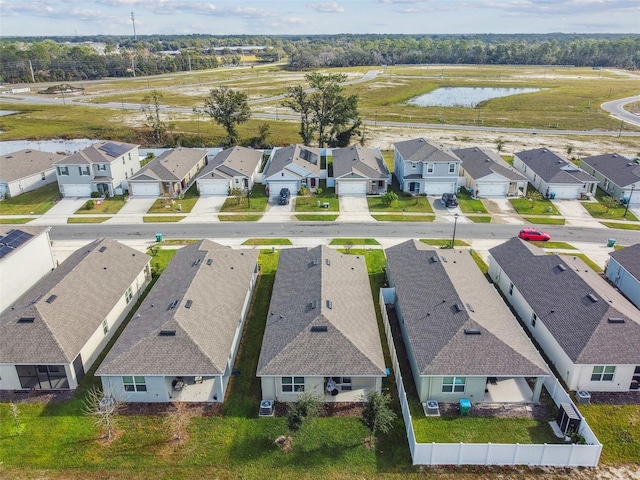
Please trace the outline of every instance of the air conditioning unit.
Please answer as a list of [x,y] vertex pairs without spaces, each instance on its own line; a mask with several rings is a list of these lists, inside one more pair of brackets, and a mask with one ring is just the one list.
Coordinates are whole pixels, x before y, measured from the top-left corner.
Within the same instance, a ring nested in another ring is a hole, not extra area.
[[591,396],[589,392],[584,390],[580,390],[576,392],[576,398],[579,404],[589,404]]
[[263,417],[267,417],[274,416],[274,401],[270,400],[262,400],[260,403],[259,416]]
[[437,401],[429,400],[431,401],[423,402],[423,406],[424,412],[426,416],[439,416],[440,414],[439,409],[439,405]]

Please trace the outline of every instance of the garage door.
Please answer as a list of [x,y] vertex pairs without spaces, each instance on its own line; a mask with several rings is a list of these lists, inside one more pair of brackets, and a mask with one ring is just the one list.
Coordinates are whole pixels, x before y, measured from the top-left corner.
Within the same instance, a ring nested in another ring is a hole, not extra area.
[[292,181],[288,182],[269,182],[269,192],[270,198],[277,198],[281,189],[284,188],[289,188],[292,196],[297,195],[298,190],[297,183],[298,182]]
[[160,185],[157,183],[136,183],[130,182],[129,187],[131,190],[131,196],[160,196]]
[[198,189],[201,195],[228,195],[229,186],[227,182],[198,181],[197,183]]
[[[549,190],[550,194],[555,194],[554,198],[559,199],[575,199],[579,198],[579,188],[571,186],[565,186],[563,187],[559,187],[553,188],[552,186]],[[546,191],[542,191],[543,195],[547,192]]]
[[451,183],[435,183],[431,184],[427,183],[425,185],[425,193],[428,195],[440,195],[443,193],[455,193],[458,185]]
[[337,181],[338,186],[337,193],[340,195],[365,195],[367,188],[367,181]]
[[506,196],[508,187],[508,184],[476,184],[479,196],[484,197],[499,197]]
[[91,197],[91,185],[79,185],[64,185],[64,197]]

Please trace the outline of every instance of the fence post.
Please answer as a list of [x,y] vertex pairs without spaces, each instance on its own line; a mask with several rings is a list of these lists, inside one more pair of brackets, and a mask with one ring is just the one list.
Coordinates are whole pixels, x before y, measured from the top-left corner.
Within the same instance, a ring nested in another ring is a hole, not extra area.
[[460,442],[459,445],[458,461],[457,462],[459,466],[461,463],[463,451],[464,442]]
[[490,456],[492,444],[489,441],[488,445],[485,460],[485,465],[488,465],[490,462]]
[[516,464],[516,460],[519,447],[519,443],[516,443],[515,445],[514,454],[512,459],[512,463],[510,464],[514,465]]

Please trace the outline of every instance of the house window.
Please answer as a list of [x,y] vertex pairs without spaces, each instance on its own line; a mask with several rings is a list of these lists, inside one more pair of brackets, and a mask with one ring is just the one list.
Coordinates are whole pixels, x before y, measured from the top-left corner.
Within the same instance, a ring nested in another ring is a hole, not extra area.
[[90,175],[90,171],[89,166],[83,166],[85,167],[80,166],[82,167],[78,167],[79,175],[82,176],[86,176]]
[[125,295],[125,299],[127,304],[130,302],[133,296],[132,287],[130,287],[126,290]]
[[513,295],[514,286],[513,283],[510,283],[509,291],[509,295]]
[[594,366],[593,371],[591,377],[591,381],[613,381],[614,376],[615,372],[615,366]]
[[97,170],[100,171],[106,171],[106,164],[97,164]]
[[434,172],[434,164],[432,163],[428,163],[427,166],[427,174],[433,174]]
[[102,325],[104,335],[106,335],[107,334],[109,329],[108,326],[107,319],[103,320]]
[[532,315],[531,323],[532,327],[536,328],[535,327],[537,319],[537,316],[534,312]]
[[533,179],[534,183],[537,179],[537,175],[535,174],[534,174]]
[[282,392],[293,392],[300,393],[304,392],[304,377],[282,377],[281,381]]
[[125,179],[129,178],[128,177],[128,172],[125,171],[124,174],[125,172]]
[[442,393],[464,393],[465,389],[466,381],[466,377],[444,377],[442,385]]
[[131,153],[128,153],[128,159],[131,160]]
[[69,171],[67,166],[61,166],[57,167],[57,172],[59,176],[67,176],[69,175]]
[[43,172],[41,172],[41,180],[44,181],[46,180],[46,174]]
[[456,169],[456,164],[454,163],[449,163],[449,172],[450,174],[454,174]]
[[351,377],[330,377],[325,379],[325,389],[327,393],[331,394],[335,388],[337,391],[352,391],[352,381]]
[[145,378],[144,376],[123,376],[122,378],[125,392],[146,392],[147,390]]
[[123,165],[127,164],[126,163],[126,161],[124,157],[122,158],[123,162]]
[[523,172],[526,173],[527,169],[527,167],[525,164]]

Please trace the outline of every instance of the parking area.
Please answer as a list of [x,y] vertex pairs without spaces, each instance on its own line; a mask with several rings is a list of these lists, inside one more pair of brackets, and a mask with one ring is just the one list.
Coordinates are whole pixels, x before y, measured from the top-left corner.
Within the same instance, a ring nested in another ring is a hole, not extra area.
[[366,195],[340,195],[339,198],[340,210],[340,214],[337,221],[354,222],[371,222],[375,221],[371,215],[370,216]]
[[156,201],[158,197],[154,196],[132,196],[134,197],[129,197],[126,203],[120,210],[120,211],[105,223],[142,223],[142,218]]
[[285,205],[279,205],[277,197],[270,197],[265,213],[259,221],[262,222],[268,222],[277,223],[295,220],[293,217],[293,213],[295,209],[296,196],[291,196],[289,204]]
[[579,200],[553,200],[552,202],[559,212],[565,219],[567,226],[574,226],[598,228],[608,228],[597,221],[596,221],[582,205],[582,204]]
[[32,221],[30,225],[44,225],[67,224],[67,218],[72,215],[86,203],[91,198],[79,197],[64,197],[58,201],[55,205],[44,214]]
[[219,221],[217,216],[228,197],[223,195],[201,195],[188,216],[187,220],[190,222],[215,222]]

